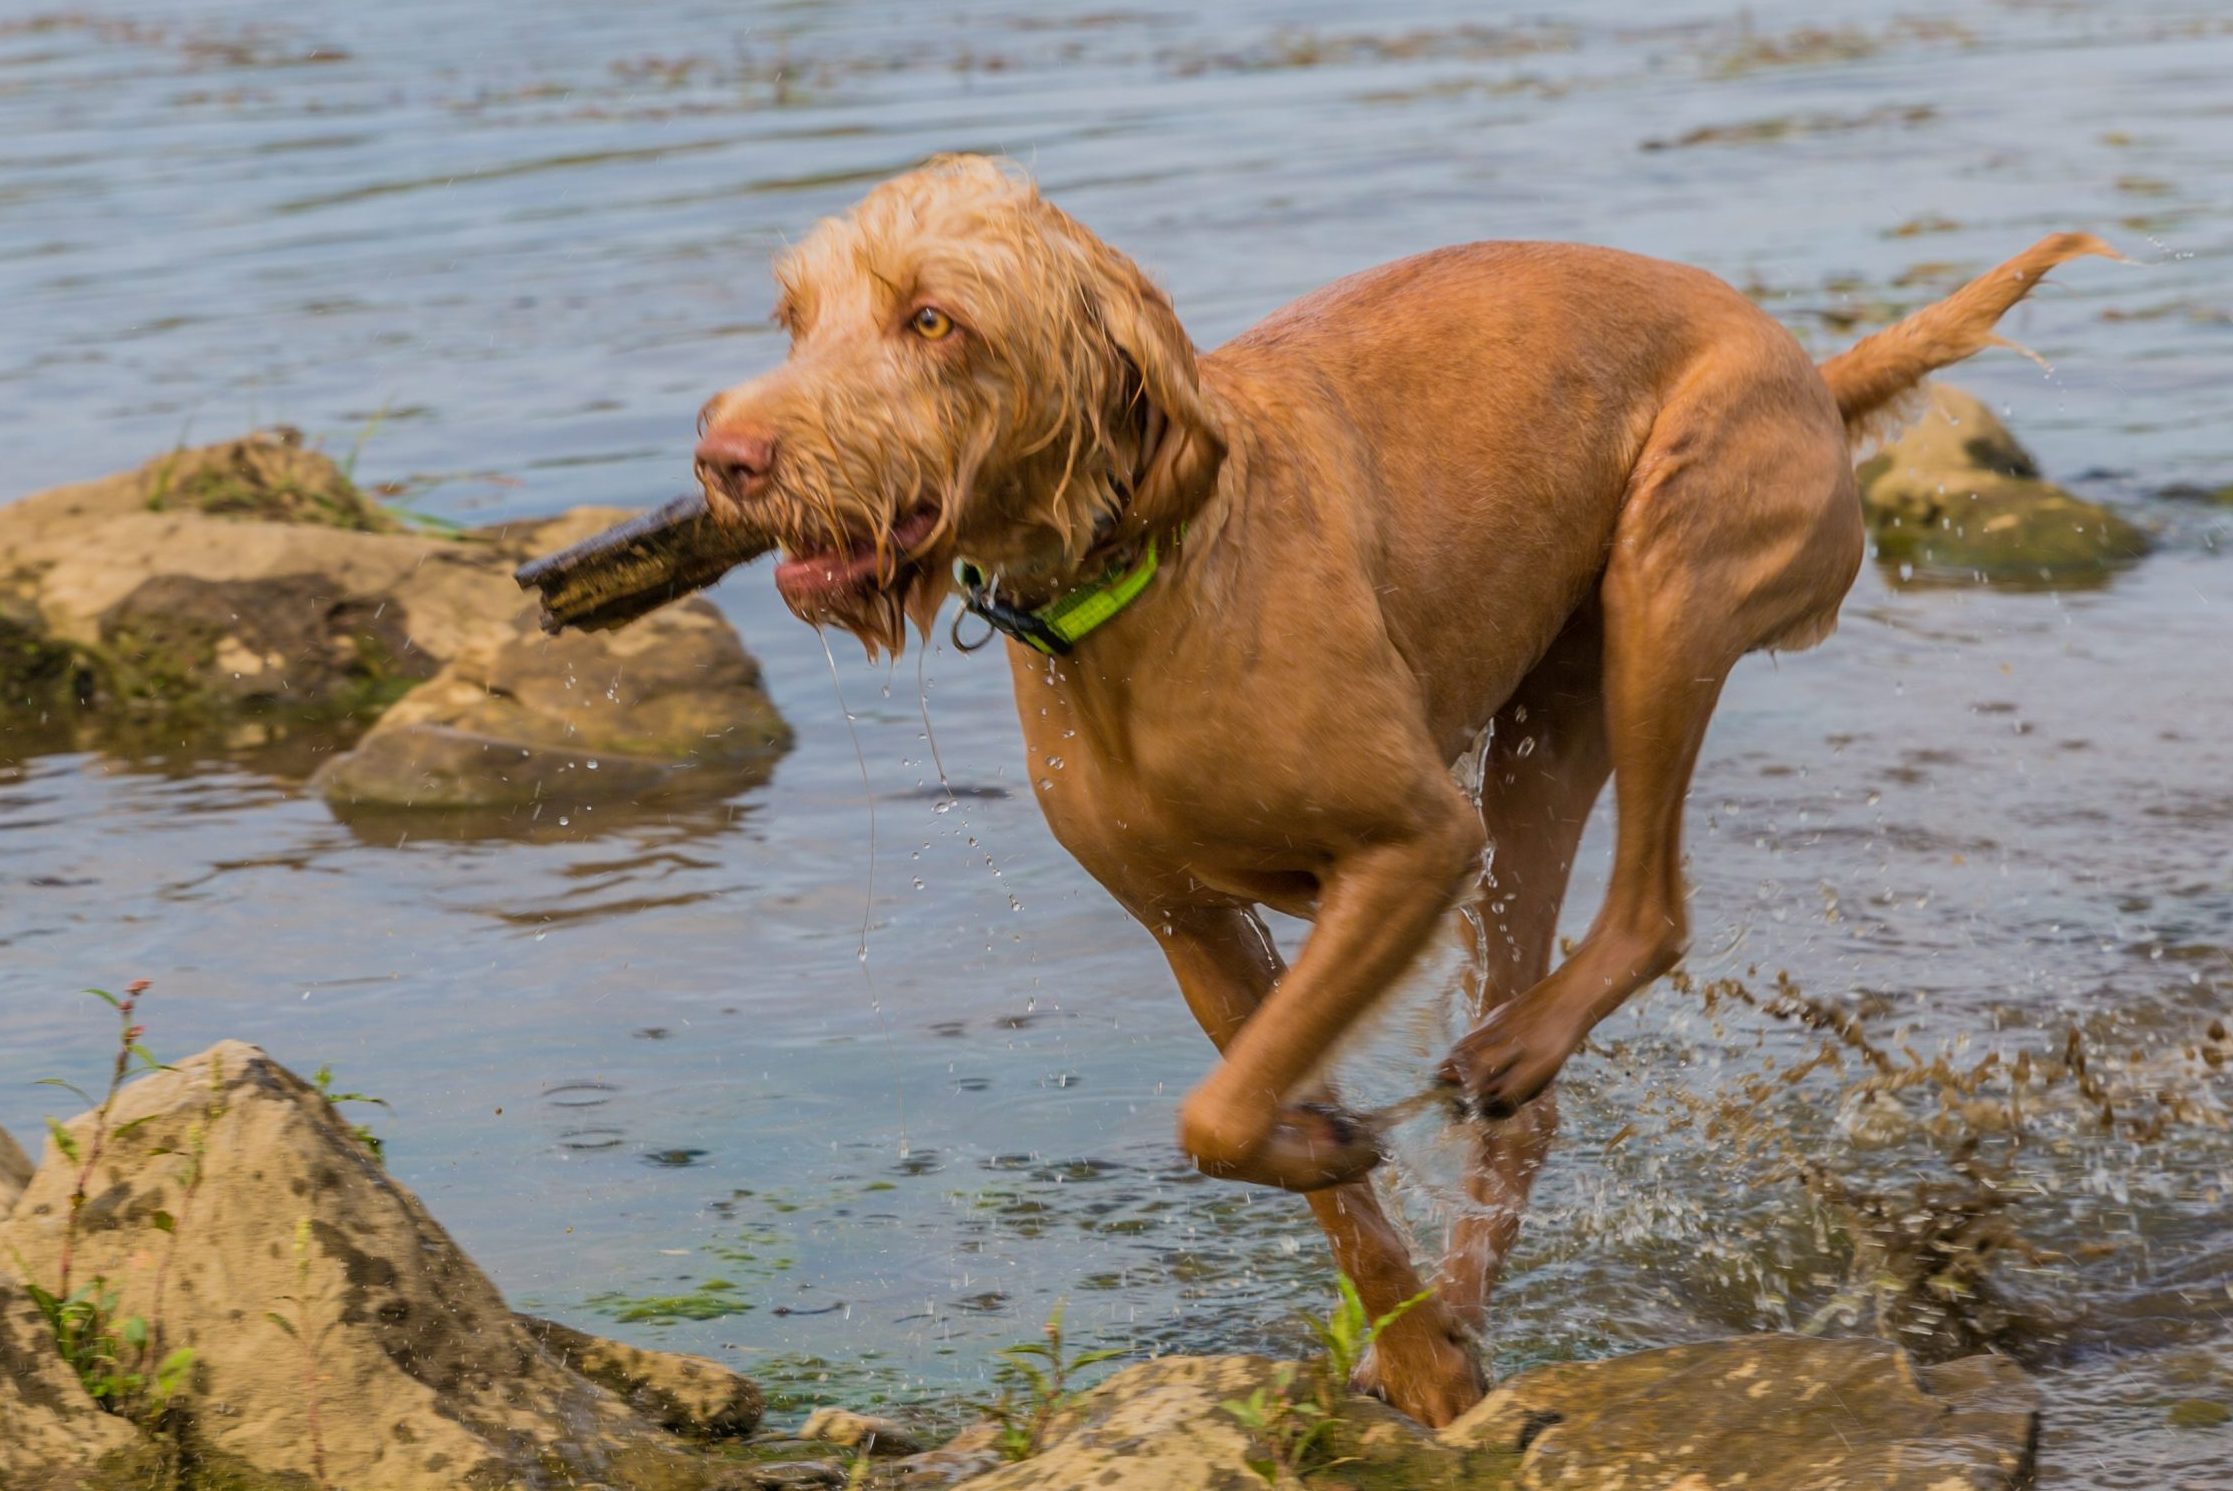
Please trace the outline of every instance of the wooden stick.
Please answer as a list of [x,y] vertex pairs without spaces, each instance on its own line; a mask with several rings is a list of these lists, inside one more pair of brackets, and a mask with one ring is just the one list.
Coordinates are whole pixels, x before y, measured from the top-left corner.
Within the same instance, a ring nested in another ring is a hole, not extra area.
[[544,630],[555,633],[569,626],[588,631],[615,628],[717,581],[731,569],[773,549],[776,541],[763,535],[742,533],[723,527],[713,517],[702,494],[690,494],[555,553],[523,564],[514,574],[520,587],[541,592]]

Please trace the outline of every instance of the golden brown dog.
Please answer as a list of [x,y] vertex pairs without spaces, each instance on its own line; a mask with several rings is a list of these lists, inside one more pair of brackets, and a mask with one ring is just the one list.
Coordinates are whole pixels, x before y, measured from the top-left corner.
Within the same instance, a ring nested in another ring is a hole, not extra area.
[[[1470,898],[1493,944],[1470,992],[1482,1019],[1443,1064],[1479,1121],[1472,1214],[1458,1221],[1431,1300],[1385,1333],[1363,1375],[1399,1408],[1433,1425],[1461,1413],[1482,1390],[1471,1339],[1555,1126],[1551,1082],[1594,1025],[1681,957],[1687,932],[1678,839],[1686,785],[1725,675],[1748,651],[1807,647],[1830,633],[1864,548],[1848,445],[1931,370],[1984,347],[1997,318],[2059,261],[2107,248],[2082,234],[2056,237],[1817,368],[1776,322],[1712,275],[1616,251],[1545,243],[1483,243],[1439,250],[1340,280],[1199,359],[1167,300],[1130,261],[1049,204],[1012,167],[946,157],[876,189],[847,216],[822,223],[777,265],[789,360],[706,405],[696,459],[715,512],[782,542],[777,585],[795,613],[896,652],[910,618],[926,629],[965,559],[1014,607],[1034,608],[1137,565],[1153,540],[1161,562],[1145,591],[1063,657],[1008,644],[1029,755],[1065,761],[1040,799],[1056,837],[1153,935],[1222,1061],[1180,1108],[1179,1144],[1207,1174],[1306,1192],[1337,1258],[1377,1315],[1423,1287],[1366,1177],[1381,1156],[1373,1134],[1334,1105],[1316,1074],[1330,1050],[1412,964],[1451,908]],[[1615,858],[1605,904],[1573,954],[1552,970],[1553,931],[1578,836],[1608,774],[1617,800]],[[1294,966],[1284,968],[1258,913],[1266,905],[1315,923]],[[1485,736],[1478,804],[1450,768]]]

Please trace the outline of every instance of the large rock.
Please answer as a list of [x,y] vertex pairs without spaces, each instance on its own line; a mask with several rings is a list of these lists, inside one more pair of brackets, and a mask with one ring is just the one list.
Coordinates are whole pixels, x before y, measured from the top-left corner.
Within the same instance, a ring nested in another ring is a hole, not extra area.
[[259,745],[305,726],[342,728],[341,743],[380,720],[357,754],[330,765],[321,785],[342,807],[492,807],[731,792],[759,781],[790,740],[734,630],[704,601],[674,608],[625,631],[547,638],[510,572],[523,557],[599,530],[626,515],[616,509],[581,509],[554,519],[462,534],[414,532],[361,494],[334,462],[280,431],[162,457],[135,471],[37,494],[0,509],[0,744],[43,749],[90,725],[127,744],[157,721],[168,744],[186,723],[229,745]]
[[2036,1388],[2004,1358],[1979,1356],[1920,1370],[1900,1348],[1883,1341],[1764,1335],[1531,1369],[1495,1391],[1439,1436],[1446,1447],[1518,1456],[1514,1484],[1529,1491],[1608,1491],[1629,1486],[1775,1487],[1782,1491],[2002,1491],[2031,1483],[2038,1421]]
[[[160,1310],[162,1344],[199,1352],[185,1408],[196,1453],[277,1485],[322,1482],[356,1491],[417,1491],[430,1486],[523,1487],[598,1485],[655,1491],[693,1491],[727,1482],[731,1464],[682,1441],[659,1422],[679,1414],[676,1398],[617,1393],[570,1366],[586,1354],[628,1359],[634,1380],[687,1381],[700,1408],[723,1402],[722,1433],[749,1429],[759,1394],[710,1361],[652,1370],[623,1347],[600,1353],[521,1321],[410,1193],[391,1179],[317,1091],[253,1047],[231,1042],[125,1088],[111,1115],[113,1135],[80,1215],[73,1279],[102,1278],[118,1295],[117,1312],[156,1318],[155,1281],[167,1275]],[[19,1259],[31,1278],[55,1279],[74,1173],[51,1149],[0,1235],[0,1258]],[[193,1151],[203,1154],[203,1181],[189,1200],[183,1185]],[[81,1117],[71,1128],[82,1144],[92,1123]]]
[[[1325,1484],[1439,1491],[1715,1491],[1745,1486],[1791,1491],[1997,1491],[2030,1484],[2037,1424],[2036,1393],[2022,1373],[2001,1359],[1979,1357],[1921,1370],[1889,1343],[1768,1335],[1534,1369],[1516,1376],[1436,1436],[1371,1400],[1351,1398],[1326,1455],[1346,1462],[1323,1472]],[[965,1491],[1158,1491],[1175,1486],[1255,1491],[1265,1484],[1247,1462],[1264,1454],[1224,1405],[1270,1383],[1277,1365],[1257,1358],[1167,1358],[1115,1373],[1054,1427],[1052,1442],[1037,1457],[964,1481]],[[1276,1485],[1294,1491],[1302,1484],[1281,1468]]]
[[2112,510],[2045,481],[2033,457],[1980,400],[1946,385],[1928,384],[1928,404],[1895,441],[1857,468],[1863,499],[1879,559],[1926,578],[1965,578],[2016,584],[2084,584],[2147,552],[2148,535]]
[[10,1491],[90,1491],[94,1486],[130,1484],[128,1472],[138,1466],[144,1449],[131,1425],[100,1410],[56,1352],[50,1330],[31,1299],[8,1275],[8,1263],[0,1260],[0,1486]]
[[788,729],[762,691],[758,665],[711,604],[695,598],[654,613],[619,631],[548,636],[530,629],[468,650],[384,715],[353,751],[321,768],[314,783],[338,808],[516,808],[622,797],[634,802],[678,794],[727,793],[762,781],[791,739]]

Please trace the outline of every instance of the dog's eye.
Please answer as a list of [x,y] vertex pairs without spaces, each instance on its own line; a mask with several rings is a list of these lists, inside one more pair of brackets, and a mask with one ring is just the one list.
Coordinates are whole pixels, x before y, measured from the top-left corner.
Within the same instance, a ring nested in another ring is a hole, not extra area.
[[947,314],[933,306],[924,306],[917,310],[910,319],[909,326],[919,336],[928,341],[938,341],[949,335],[954,330],[954,323]]

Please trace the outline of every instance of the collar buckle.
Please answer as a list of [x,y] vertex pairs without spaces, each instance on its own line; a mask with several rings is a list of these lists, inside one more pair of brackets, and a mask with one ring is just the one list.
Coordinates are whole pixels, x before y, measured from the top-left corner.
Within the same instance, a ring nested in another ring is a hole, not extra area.
[[986,622],[989,630],[975,641],[965,641],[961,634],[962,616],[957,614],[949,636],[957,651],[973,653],[989,643],[993,634],[1000,633],[1050,656],[1066,655],[1073,649],[1069,638],[1037,613],[1016,607],[998,599],[988,578],[978,567],[963,561],[956,572],[963,590],[962,611]]

